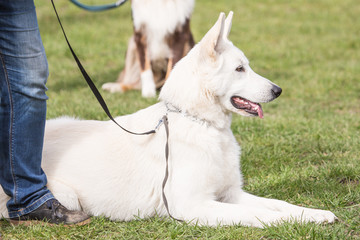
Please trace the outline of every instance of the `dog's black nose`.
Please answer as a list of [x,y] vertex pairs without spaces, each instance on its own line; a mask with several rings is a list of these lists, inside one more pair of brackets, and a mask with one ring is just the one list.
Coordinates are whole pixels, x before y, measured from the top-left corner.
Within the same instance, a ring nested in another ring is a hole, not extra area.
[[280,96],[282,92],[282,89],[281,88],[277,86],[273,86],[272,89],[271,88],[273,94],[276,98]]

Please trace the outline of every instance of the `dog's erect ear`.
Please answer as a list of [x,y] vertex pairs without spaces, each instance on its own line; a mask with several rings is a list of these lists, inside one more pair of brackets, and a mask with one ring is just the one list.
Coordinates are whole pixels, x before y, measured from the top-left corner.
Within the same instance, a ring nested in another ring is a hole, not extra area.
[[226,39],[227,39],[229,35],[231,29],[232,23],[233,12],[231,11],[230,11],[225,21],[224,30],[223,36],[225,40]]
[[206,34],[203,38],[200,43],[201,45],[201,53],[206,59],[209,55],[212,59],[216,57],[217,52],[220,52],[222,48],[223,41],[224,27],[225,18],[225,14],[222,12],[219,17],[217,21],[214,25]]

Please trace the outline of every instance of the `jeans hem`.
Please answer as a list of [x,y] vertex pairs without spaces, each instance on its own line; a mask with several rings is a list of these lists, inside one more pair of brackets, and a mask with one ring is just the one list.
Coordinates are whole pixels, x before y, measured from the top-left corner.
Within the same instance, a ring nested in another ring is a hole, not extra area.
[[42,197],[29,206],[25,208],[22,208],[17,211],[9,211],[9,218],[16,218],[27,214],[35,210],[45,203],[47,201],[51,199],[55,199],[55,198],[52,193],[47,193]]

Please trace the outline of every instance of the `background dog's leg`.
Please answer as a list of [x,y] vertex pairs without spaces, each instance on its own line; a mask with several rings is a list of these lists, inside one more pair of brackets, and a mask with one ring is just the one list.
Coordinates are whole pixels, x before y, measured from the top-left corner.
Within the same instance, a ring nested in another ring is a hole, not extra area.
[[186,19],[186,21],[184,25],[183,25],[178,29],[172,35],[168,40],[169,48],[170,46],[172,56],[170,57],[168,62],[167,71],[165,79],[167,79],[172,69],[177,62],[188,53],[188,52],[194,45],[194,40],[192,34],[190,30],[190,19]]
[[156,88],[152,71],[151,67],[151,63],[148,49],[147,48],[146,37],[142,32],[141,30],[139,31],[135,31],[135,41],[137,49],[137,51],[140,63],[141,71],[142,96],[145,97],[155,97],[156,93]]
[[120,73],[116,82],[110,82],[103,84],[102,89],[112,92],[112,93],[117,92],[124,92],[128,90],[135,89],[141,89],[140,74],[141,70],[140,66],[140,62],[138,56],[135,40],[133,35],[128,42],[128,47],[126,53],[125,61],[125,65],[124,69]]
[[167,66],[166,74],[165,78],[166,80],[169,76],[174,64],[173,63],[173,58],[169,58]]

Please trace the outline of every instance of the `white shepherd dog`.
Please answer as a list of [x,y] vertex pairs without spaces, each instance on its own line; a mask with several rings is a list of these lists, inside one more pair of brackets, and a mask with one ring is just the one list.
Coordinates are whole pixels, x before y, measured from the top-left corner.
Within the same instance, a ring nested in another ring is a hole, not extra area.
[[[258,197],[243,191],[239,160],[240,148],[230,128],[232,112],[246,116],[264,116],[260,103],[270,102],[281,94],[281,89],[270,81],[256,74],[250,67],[246,56],[228,40],[232,16],[232,11],[227,18],[221,13],[218,20],[205,36],[175,67],[160,94],[160,102],[133,114],[116,118],[119,123],[128,129],[139,132],[153,129],[166,113],[169,124],[169,178],[164,190],[168,203],[169,211],[175,218],[204,225],[225,225],[240,224],[246,226],[263,227],[263,224],[272,224],[295,220],[307,222],[334,222],[336,217],[332,212],[296,206],[283,201]],[[147,218],[155,215],[168,216],[162,196],[162,184],[165,174],[165,154],[166,134],[164,125],[160,126],[155,134],[143,136],[131,135],[118,128],[112,121],[94,121],[60,118],[47,122],[43,161],[43,168],[48,177],[48,186],[58,200],[69,209],[82,209],[90,215],[107,217],[112,220],[127,221],[140,217]],[[9,198],[1,191],[0,196],[0,215],[7,217],[6,202]]]

